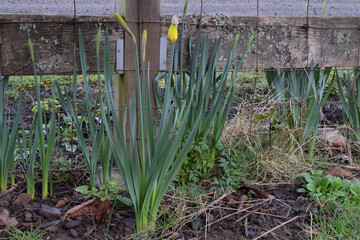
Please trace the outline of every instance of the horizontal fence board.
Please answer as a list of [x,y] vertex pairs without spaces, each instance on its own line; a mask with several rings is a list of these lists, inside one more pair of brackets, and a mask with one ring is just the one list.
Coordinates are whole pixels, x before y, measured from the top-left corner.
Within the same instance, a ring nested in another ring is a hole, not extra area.
[[[322,67],[327,67],[344,66],[342,67],[358,66],[359,57],[360,18],[352,17],[328,17],[324,18],[320,17],[309,17],[308,22],[306,17],[259,17],[258,22],[256,17],[231,17],[223,15],[213,15],[211,16],[202,16],[201,23],[202,33],[208,35],[210,40],[213,44],[215,38],[221,37],[222,41],[222,46],[219,55],[219,66],[223,65],[229,52],[236,33],[240,32],[239,46],[235,58],[239,59],[246,43],[252,34],[256,34],[256,26],[259,25],[258,36],[258,45],[255,37],[248,51],[244,60],[243,68],[251,69],[260,68],[288,68],[292,64],[297,67],[306,67],[313,60]],[[199,30],[199,16],[186,17],[185,38],[193,36],[194,41],[198,28]],[[162,37],[167,36],[167,31],[170,21],[170,16],[163,18]],[[188,57],[188,48],[186,47],[184,51],[184,63],[187,67]],[[258,52],[258,59],[256,59],[256,52]],[[170,47],[170,43],[168,43],[168,50]]]
[[[70,74],[73,72],[74,54],[74,43],[78,38],[78,29],[81,29],[85,45],[85,49],[87,54],[87,71],[92,72],[97,72],[96,61],[96,39],[98,28],[102,24],[102,36],[101,41],[103,42],[105,37],[105,26],[109,27],[109,37],[112,51],[111,54],[113,60],[115,52],[117,39],[123,38],[123,32],[120,26],[111,17],[78,17],[75,25],[72,16],[49,16],[27,15],[0,15],[0,26],[1,62],[0,69],[3,74],[11,74],[13,73],[26,75],[33,74],[32,66],[22,68],[32,62],[31,61],[28,42],[28,35],[31,38],[34,48],[37,70],[41,74]],[[101,51],[100,56],[103,56],[103,44],[101,44]],[[78,69],[80,69],[79,55],[77,57],[78,65]]]
[[[312,59],[322,67],[331,66],[340,66],[344,67],[359,66],[359,44],[360,18],[352,17],[308,17],[258,17],[231,17],[224,15],[205,15],[201,17],[202,33],[209,35],[210,49],[217,37],[221,37],[222,41],[218,66],[221,67],[225,62],[236,33],[240,32],[239,46],[235,59],[239,58],[247,41],[252,34],[256,34],[256,25],[260,27],[247,53],[244,61],[243,68],[253,69],[257,68],[288,68],[292,62],[296,67],[306,67]],[[44,74],[70,74],[73,70],[73,49],[75,38],[77,39],[77,29],[81,29],[84,36],[85,45],[87,56],[88,72],[97,72],[96,62],[95,45],[97,29],[100,25],[109,27],[112,59],[115,53],[117,40],[123,37],[123,30],[116,22],[114,17],[108,16],[84,16],[76,18],[76,25],[72,16],[52,16],[1,14],[0,19],[0,72],[7,74],[32,74],[31,66],[23,68],[31,62],[28,46],[28,36],[30,36],[34,45],[36,62],[39,73]],[[191,15],[186,17],[184,59],[184,68],[188,68],[188,40],[189,36],[193,37],[192,45],[194,44],[199,22],[199,16]],[[170,24],[171,16],[163,16],[161,22],[161,37],[167,37],[167,31]],[[168,56],[170,53],[170,41],[168,41]],[[178,29],[181,33],[181,22]],[[258,44],[255,42],[258,37]],[[177,44],[181,43],[178,39]]]

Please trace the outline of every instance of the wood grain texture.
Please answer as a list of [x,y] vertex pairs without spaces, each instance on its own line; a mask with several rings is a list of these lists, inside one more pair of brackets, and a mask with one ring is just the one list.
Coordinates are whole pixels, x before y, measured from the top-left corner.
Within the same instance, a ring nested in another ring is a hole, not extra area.
[[[256,48],[258,50],[258,68],[288,68],[292,62],[297,67],[305,67],[312,59],[322,67],[333,66],[357,66],[359,57],[358,49],[359,45],[360,18],[352,17],[328,17],[324,18],[318,17],[309,17],[309,30],[307,34],[307,19],[304,17],[260,17],[258,23],[259,27],[258,36],[258,49],[256,47],[255,37],[244,59],[243,68],[252,69],[256,67]],[[214,15],[210,16],[203,16],[201,20],[202,28],[202,33],[208,35],[210,40],[210,46],[216,38],[221,37],[222,44],[218,59],[220,68],[225,63],[227,55],[230,51],[232,43],[236,33],[240,32],[239,45],[235,59],[239,59],[246,43],[252,34],[256,34],[257,17],[230,17],[223,15]],[[187,39],[192,36],[194,41],[198,28],[199,21],[198,16],[187,16],[185,32],[184,65],[186,68],[189,59]],[[167,30],[170,24],[171,16],[167,16],[162,19],[161,37],[167,37]],[[170,41],[168,41],[168,50],[170,47]]]
[[[31,38],[34,48],[37,69],[40,74],[72,74],[74,61],[73,56],[74,43],[77,38],[79,28],[83,35],[87,57],[87,70],[90,72],[96,72],[96,38],[98,26],[102,25],[102,36],[101,40],[104,41],[104,34],[106,26],[109,28],[109,37],[112,51],[111,56],[113,59],[115,52],[116,40],[123,37],[123,32],[120,26],[115,22],[108,22],[109,20],[114,21],[114,18],[104,17],[81,17],[76,20],[78,21],[75,26],[71,16],[48,16],[26,15],[0,15],[0,33],[1,55],[1,62],[0,69],[2,73],[9,74],[16,72],[16,74],[33,74],[32,67],[22,68],[31,62],[28,43],[28,36]],[[103,53],[103,44],[101,44],[101,57]],[[29,19],[34,23],[26,23]],[[76,60],[79,61],[79,56]]]
[[[30,62],[30,57],[27,40],[29,35],[34,45],[35,56],[39,73],[44,74],[71,74],[73,69],[73,47],[78,28],[82,30],[84,37],[87,54],[88,71],[96,73],[95,45],[97,29],[100,24],[109,27],[112,55],[113,57],[115,52],[116,40],[124,37],[123,31],[116,22],[114,17],[108,16],[79,17],[75,27],[72,16],[49,16],[2,14],[0,18],[0,72],[10,74],[17,71]],[[308,38],[306,27],[307,21],[305,17],[259,17],[258,68],[280,68],[289,67],[291,62],[298,67],[305,67],[312,59],[321,66],[357,66],[359,62],[359,44],[360,18],[352,17],[343,18],[339,17],[309,17]],[[202,16],[202,34],[208,34],[211,44],[218,37],[222,37],[222,45],[219,57],[219,68],[224,63],[231,47],[232,42],[237,32],[240,32],[239,47],[235,58],[238,59],[247,41],[256,30],[256,17],[231,17],[224,15]],[[184,67],[188,66],[188,36],[195,38],[199,21],[198,16],[191,15],[186,18],[184,58]],[[244,60],[243,68],[256,68],[256,43],[255,38]],[[171,16],[162,16],[160,27],[160,36],[167,37],[167,31],[170,24]],[[159,45],[157,41],[158,35],[148,41],[148,56],[155,55],[158,51]],[[141,41],[139,30],[146,28],[152,28],[149,23],[145,24],[139,29],[138,24],[133,22],[129,24],[138,37],[138,42]],[[125,70],[131,70],[134,66],[130,48],[125,57]],[[32,69],[29,67],[21,70],[16,74],[32,74]],[[151,69],[156,70],[158,61],[152,59]],[[131,9],[135,15],[139,6]],[[145,16],[148,20],[152,21],[151,15]],[[168,49],[170,49],[170,41],[168,41]],[[126,48],[130,46],[126,44]]]

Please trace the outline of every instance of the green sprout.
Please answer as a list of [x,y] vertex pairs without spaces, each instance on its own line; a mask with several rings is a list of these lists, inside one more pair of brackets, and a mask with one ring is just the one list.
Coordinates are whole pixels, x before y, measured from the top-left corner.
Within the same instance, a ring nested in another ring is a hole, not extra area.
[[55,89],[53,85],[52,90],[52,98],[51,109],[50,122],[48,125],[47,123],[45,114],[43,117],[43,107],[41,103],[40,92],[40,87],[41,85],[38,79],[36,68],[36,65],[34,61],[34,52],[32,43],[29,37],[29,45],[31,57],[33,61],[33,68],[36,86],[37,113],[36,122],[36,129],[39,139],[39,150],[40,160],[42,171],[42,198],[46,199],[49,194],[49,186],[50,184],[50,195],[52,195],[52,180],[49,184],[49,175],[51,176],[51,172],[49,171],[51,159],[52,159],[54,150],[57,131],[56,121],[55,114]]
[[[4,113],[5,100],[4,98],[8,83],[8,78],[5,77],[0,83],[0,147],[0,188],[2,192],[6,191],[7,187],[9,171],[13,171],[15,167],[14,159],[14,155],[16,143],[18,127],[20,119],[21,102],[21,98],[20,98],[15,116],[14,115],[14,120],[11,131],[10,130],[7,122],[8,118],[8,114]],[[15,176],[11,174],[11,185],[15,184]],[[2,77],[0,72],[0,78]]]

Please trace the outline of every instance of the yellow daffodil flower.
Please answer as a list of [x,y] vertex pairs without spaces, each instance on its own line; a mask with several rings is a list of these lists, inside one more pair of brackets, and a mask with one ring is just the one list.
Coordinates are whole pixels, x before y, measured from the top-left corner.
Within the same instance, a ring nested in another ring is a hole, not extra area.
[[178,37],[178,33],[177,26],[179,22],[177,17],[175,14],[172,18],[171,22],[171,26],[169,28],[168,33],[169,39],[173,42],[175,42],[176,41]]

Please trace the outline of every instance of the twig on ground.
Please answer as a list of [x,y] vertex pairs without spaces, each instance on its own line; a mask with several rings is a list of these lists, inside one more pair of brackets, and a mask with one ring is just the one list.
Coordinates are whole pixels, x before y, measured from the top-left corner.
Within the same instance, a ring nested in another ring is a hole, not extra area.
[[248,237],[249,236],[248,229],[248,219],[246,216],[244,225],[245,231],[245,236]]
[[256,240],[261,238],[265,236],[279,228],[295,220],[301,216],[295,216],[295,217],[275,227],[264,233],[257,237],[252,239],[252,240]]
[[16,184],[14,185],[9,189],[1,193],[0,192],[0,197],[4,196],[13,191],[17,189],[18,185]]
[[240,198],[240,202],[238,208],[238,210],[242,209],[244,204],[244,202],[248,201],[248,197],[245,195],[241,195]]
[[360,166],[347,166],[346,168],[350,170],[360,171]]
[[[240,202],[238,207],[238,211],[239,210],[243,208],[244,202],[248,200],[248,197],[245,195],[241,195],[240,198]],[[238,225],[234,236],[234,240],[237,240],[237,238],[240,228],[240,226]],[[246,227],[245,229],[245,233],[247,231]],[[247,222],[246,223],[247,225]]]
[[194,197],[194,199],[206,196],[211,195],[216,193],[214,192],[210,192],[208,193]]
[[225,216],[221,218],[216,220],[209,224],[209,226],[213,225],[213,224],[223,220],[230,217],[231,216],[236,215],[240,213],[250,209],[257,206],[262,204],[270,200],[271,199],[266,199],[261,202],[249,207],[242,209],[230,214]]
[[267,193],[264,191],[258,188],[251,186],[250,186],[246,185],[248,186],[243,186],[238,189],[244,189],[251,190],[260,196],[261,196],[267,199],[273,199],[276,197],[272,195]]
[[312,201],[307,208],[305,212],[306,213],[309,211],[313,203]]
[[225,198],[229,195],[233,193],[234,192],[236,191],[234,190],[230,190],[228,191],[219,198],[218,199],[213,201],[213,202],[208,205],[209,207],[214,205]]
[[258,208],[254,209],[255,210],[249,212],[235,221],[235,223],[237,223],[245,218],[246,218],[250,215],[256,213],[256,211],[257,211],[261,208]]
[[261,212],[245,211],[248,212],[253,212],[254,214],[263,215],[269,216],[271,217],[284,219],[288,219],[288,217],[277,215],[267,213]]

